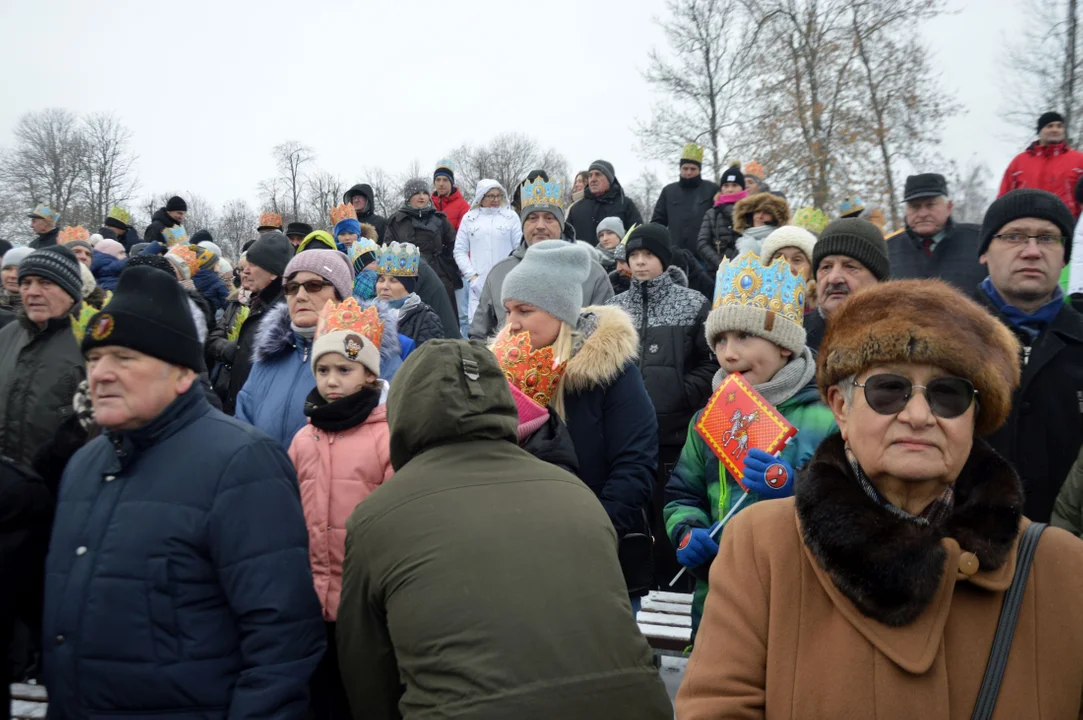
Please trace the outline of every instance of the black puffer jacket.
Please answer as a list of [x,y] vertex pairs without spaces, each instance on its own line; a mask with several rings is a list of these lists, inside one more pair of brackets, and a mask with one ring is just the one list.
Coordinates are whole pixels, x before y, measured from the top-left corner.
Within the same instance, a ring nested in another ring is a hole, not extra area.
[[357,218],[360,223],[372,225],[377,231],[379,244],[384,244],[387,224],[387,219],[375,213],[374,192],[368,183],[360,183],[351,187],[343,196],[343,202],[349,204],[354,196],[362,195],[367,199],[366,210]]
[[231,368],[236,352],[236,341],[228,339],[229,334],[235,323],[239,312],[244,307],[233,294],[233,299],[229,301],[221,317],[213,329],[209,332],[205,348],[205,358],[215,392],[223,402],[228,398]]
[[36,249],[50,246],[54,246],[58,244],[58,240],[59,228],[54,227],[53,229],[45,233],[37,235],[35,239],[29,243],[29,247]]
[[718,185],[699,177],[688,180],[681,180],[666,186],[659,196],[650,222],[666,226],[669,230],[673,246],[695,253],[697,249],[699,233],[704,215],[713,205],[714,199],[720,189]]
[[162,234],[165,229],[174,227],[179,224],[172,218],[168,214],[165,207],[161,207],[152,216],[152,220],[145,230],[144,235],[144,242],[150,243],[159,242],[163,247],[168,244]]
[[410,338],[419,346],[428,340],[444,338],[443,326],[438,315],[415,294],[411,294],[406,301],[401,309],[398,320],[398,332]]
[[726,203],[721,205],[716,205],[707,211],[703,218],[698,237],[697,245],[699,256],[705,263],[709,272],[715,273],[722,260],[726,258],[731,259],[737,255],[736,242],[739,235],[733,228],[733,203]]
[[410,207],[400,208],[390,220],[387,227],[386,242],[412,243],[416,246],[424,259],[436,272],[447,289],[450,298],[454,303],[454,291],[463,285],[461,274],[453,256],[455,240],[455,232],[446,215],[429,206],[421,209]]
[[692,415],[703,406],[711,393],[711,382],[718,366],[706,343],[704,325],[711,305],[702,294],[687,287],[687,280],[681,269],[671,266],[661,276],[646,282],[633,279],[629,290],[609,301],[627,312],[638,332],[640,346],[638,364],[648,393],[654,405],[659,424],[659,442],[662,447],[683,445]]
[[281,278],[277,278],[259,294],[258,298],[253,298],[249,314],[240,329],[235,346],[234,358],[229,368],[229,383],[227,395],[223,400],[223,411],[230,415],[234,414],[237,395],[247,379],[252,367],[253,361],[252,355],[258,329],[263,319],[272,307],[279,303],[285,303],[285,298]]
[[562,468],[573,474],[577,474],[579,469],[578,459],[575,452],[575,447],[568,429],[557,413],[550,406],[548,421],[541,427],[520,443],[520,447],[528,452],[536,458]]
[[567,222],[574,226],[576,238],[597,246],[597,227],[600,221],[608,217],[619,217],[627,230],[636,224],[644,224],[639,210],[633,201],[625,195],[619,181],[615,179],[607,191],[599,197],[594,197],[587,188],[582,200],[578,201],[568,212]]

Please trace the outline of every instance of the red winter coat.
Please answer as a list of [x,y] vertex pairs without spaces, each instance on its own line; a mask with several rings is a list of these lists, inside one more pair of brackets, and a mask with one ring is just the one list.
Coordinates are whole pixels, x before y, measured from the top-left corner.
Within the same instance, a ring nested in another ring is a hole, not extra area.
[[1001,185],[998,197],[1012,190],[1022,188],[1034,188],[1051,192],[1061,198],[1068,206],[1076,218],[1080,215],[1080,208],[1075,199],[1075,187],[1083,172],[1083,152],[1072,149],[1063,143],[1043,146],[1036,141],[1025,150],[1015,157],[1006,170]]
[[453,187],[452,192],[446,197],[441,197],[434,193],[432,195],[432,202],[437,211],[444,212],[457,234],[461,222],[466,213],[471,209],[469,204],[462,195],[458,187]]

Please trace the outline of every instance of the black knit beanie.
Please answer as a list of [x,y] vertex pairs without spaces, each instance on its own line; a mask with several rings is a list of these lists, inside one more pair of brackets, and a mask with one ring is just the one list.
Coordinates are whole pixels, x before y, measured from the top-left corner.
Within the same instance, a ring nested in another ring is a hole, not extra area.
[[128,272],[134,267],[147,266],[161,270],[167,273],[171,278],[176,279],[176,275],[173,264],[163,256],[153,253],[143,253],[133,255],[130,257],[122,274]]
[[812,269],[814,277],[823,258],[834,255],[842,255],[858,260],[880,281],[890,280],[890,261],[886,243],[880,229],[868,221],[854,218],[843,218],[830,223],[821,234],[814,246]]
[[187,205],[183,198],[177,196],[173,196],[167,201],[166,208],[167,212],[179,211],[183,211],[187,212]]
[[723,185],[727,183],[735,183],[739,185],[744,189],[746,186],[746,179],[740,167],[736,165],[727,168],[723,173],[718,184]]
[[641,249],[646,249],[661,260],[663,268],[667,268],[671,265],[672,255],[671,239],[667,228],[659,224],[650,223],[638,227],[629,234],[626,244],[626,257],[630,258],[634,250]]
[[1053,122],[1064,122],[1063,117],[1060,113],[1054,111],[1050,111],[1042,114],[1040,117],[1037,124],[1037,132],[1039,132],[1047,125]]
[[84,354],[94,347],[117,346],[133,349],[171,364],[189,368],[199,373],[202,367],[203,345],[199,339],[189,306],[187,296],[175,278],[149,266],[136,266],[121,273],[116,290],[111,299],[89,322],[82,344]]
[[61,245],[52,245],[36,250],[25,257],[18,265],[18,279],[20,283],[24,277],[34,276],[50,280],[66,292],[77,303],[82,300],[82,277],[78,259],[68,247]]
[[264,233],[248,250],[246,256],[249,262],[276,276],[281,277],[290,261],[294,257],[295,251],[294,247],[287,237],[279,230]]
[[1070,210],[1059,197],[1046,191],[1030,188],[1012,190],[992,203],[987,210],[982,223],[979,256],[986,253],[994,235],[1010,222],[1022,218],[1034,218],[1048,220],[1057,226],[1065,238],[1064,253],[1065,265],[1070,261],[1074,224],[1074,219]]
[[589,166],[588,171],[597,171],[603,174],[611,184],[616,181],[614,165],[606,160],[596,160]]

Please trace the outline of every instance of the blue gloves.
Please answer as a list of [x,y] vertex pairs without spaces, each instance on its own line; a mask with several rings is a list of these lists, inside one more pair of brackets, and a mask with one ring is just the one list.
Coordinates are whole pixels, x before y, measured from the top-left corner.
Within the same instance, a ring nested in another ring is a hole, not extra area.
[[711,562],[719,551],[719,544],[711,537],[708,529],[700,528],[694,528],[683,537],[677,552],[677,559],[682,566],[692,569]]
[[759,495],[765,499],[775,499],[791,497],[794,493],[794,483],[795,473],[793,468],[785,461],[762,450],[754,448],[748,451],[744,463],[744,476],[743,483],[748,490]]

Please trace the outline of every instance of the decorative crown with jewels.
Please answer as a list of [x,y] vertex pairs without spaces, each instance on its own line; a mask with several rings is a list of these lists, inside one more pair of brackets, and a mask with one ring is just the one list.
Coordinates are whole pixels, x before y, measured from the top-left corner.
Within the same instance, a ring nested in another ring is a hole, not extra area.
[[805,299],[805,286],[803,277],[793,275],[789,263],[779,256],[769,267],[762,265],[759,256],[752,252],[748,252],[737,258],[723,261],[717,274],[713,308],[728,305],[748,306],[771,311],[803,327],[803,319]]
[[855,195],[845,198],[840,204],[839,209],[840,216],[846,216],[861,212],[865,209],[865,204],[863,198],[859,195]]
[[766,172],[764,166],[757,161],[750,161],[744,165],[743,172],[746,175],[753,175],[759,178],[764,178]]
[[282,228],[282,218],[280,214],[271,211],[262,212],[259,218],[259,227],[263,227]]
[[416,246],[410,243],[403,243],[393,242],[380,248],[377,258],[377,273],[381,275],[390,275],[396,277],[417,277],[419,272],[420,252]]
[[817,235],[823,232],[829,222],[829,218],[821,210],[808,206],[801,208],[795,213],[791,222],[796,226],[801,227]]
[[513,335],[504,332],[494,344],[492,349],[508,382],[517,388],[525,395],[542,407],[547,407],[558,388],[567,366],[567,361],[562,362],[554,358],[552,347],[547,347],[532,352],[529,333],[523,332]]
[[131,225],[131,214],[126,210],[118,206],[113,206],[108,213],[107,217],[118,221],[126,225]]
[[695,143],[689,143],[684,146],[681,155],[681,160],[690,160],[701,164],[704,156],[704,149]]
[[31,213],[31,217],[39,217],[49,221],[55,225],[60,220],[60,212],[49,205],[45,204],[38,204]]
[[61,230],[58,236],[58,240],[60,244],[65,244],[76,241],[81,241],[88,242],[90,237],[88,230],[82,226],[68,226]]
[[563,181],[556,179],[546,182],[540,177],[533,182],[525,181],[521,187],[521,206],[524,213],[529,207],[538,206],[554,206],[563,210],[564,205],[563,196]]
[[360,334],[372,343],[379,350],[383,338],[384,324],[380,319],[377,308],[373,305],[362,309],[352,296],[337,304],[332,300],[327,301],[319,316],[315,339],[336,331],[346,331]]
[[347,219],[357,219],[355,208],[350,204],[343,203],[331,209],[330,214],[332,225],[336,225],[341,221]]
[[188,244],[188,237],[185,228],[181,225],[177,225],[172,227],[163,229],[162,234],[166,242],[167,246],[171,247],[182,244]]

